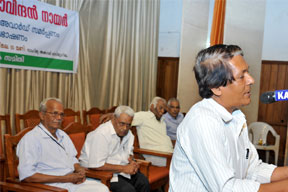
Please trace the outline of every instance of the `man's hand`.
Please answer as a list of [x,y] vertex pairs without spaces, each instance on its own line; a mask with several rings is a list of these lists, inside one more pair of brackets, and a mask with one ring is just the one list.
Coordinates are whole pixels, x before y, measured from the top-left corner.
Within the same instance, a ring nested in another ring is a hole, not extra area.
[[85,168],[81,166],[77,166],[76,168],[75,166],[75,171],[73,172],[78,173],[79,173],[83,175],[85,175],[87,171],[87,168]]
[[100,124],[105,123],[112,119],[113,119],[113,113],[105,113],[107,114],[102,114],[100,117],[99,122]]
[[85,173],[84,175],[80,173],[72,173],[65,175],[65,176],[67,180],[67,182],[70,182],[75,184],[79,184],[83,183],[86,179]]
[[128,158],[129,164],[135,164],[136,167],[137,165],[137,171],[140,167],[140,163],[135,160],[133,156],[131,156]]
[[129,164],[126,165],[123,170],[124,173],[132,175],[136,174],[139,168],[139,164],[136,162],[132,160],[133,161],[129,161]]

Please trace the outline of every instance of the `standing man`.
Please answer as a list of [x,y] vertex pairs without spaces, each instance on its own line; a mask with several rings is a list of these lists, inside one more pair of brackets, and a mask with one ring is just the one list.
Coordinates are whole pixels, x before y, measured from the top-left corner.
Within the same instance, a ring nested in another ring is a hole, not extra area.
[[[161,118],[165,111],[166,107],[166,102],[164,98],[158,97],[154,97],[150,105],[150,111],[143,111],[135,113],[135,115],[132,124],[133,126],[137,126],[137,132],[139,139],[139,143],[141,148],[160,151],[165,152],[173,152],[173,146],[171,140],[167,135],[165,122]],[[150,162],[154,165],[159,166],[166,166],[166,158],[162,157],[158,157],[150,155],[144,155],[145,159]]]
[[216,45],[203,50],[198,53],[194,69],[195,75],[199,88],[199,92],[203,100],[195,104],[190,110],[181,124],[178,128],[178,135],[170,170],[170,192],[195,191],[216,191],[267,192],[288,191],[288,167],[278,167],[264,163],[258,157],[257,151],[248,138],[248,131],[245,116],[238,108],[250,104],[251,89],[251,85],[255,83],[248,71],[248,65],[244,59],[242,49],[235,45]]
[[114,192],[149,192],[150,188],[148,179],[143,174],[138,171],[139,167],[138,163],[133,160],[133,149],[134,137],[130,130],[132,121],[134,116],[134,112],[129,106],[118,106],[115,111],[110,121],[100,125],[97,129],[88,134],[81,152],[80,163],[85,167],[95,170],[114,171],[114,175],[111,181],[111,185],[110,189]]
[[167,111],[162,117],[166,125],[167,134],[170,138],[171,140],[175,142],[176,138],[176,134],[178,125],[181,123],[184,117],[184,116],[180,111],[180,104],[179,100],[175,98],[170,98],[167,104]]
[[77,191],[78,192],[92,191],[103,192],[109,192],[108,188],[99,181],[86,179],[85,173],[85,169],[79,165],[77,158],[76,159],[77,152],[69,136],[63,131],[59,129],[61,125],[64,115],[62,102],[56,98],[47,98],[41,102],[39,110],[40,122],[35,128],[23,136],[17,147],[17,155],[19,158],[18,173],[19,171],[19,179],[22,181],[38,183],[44,183],[48,185],[64,188],[71,192]]

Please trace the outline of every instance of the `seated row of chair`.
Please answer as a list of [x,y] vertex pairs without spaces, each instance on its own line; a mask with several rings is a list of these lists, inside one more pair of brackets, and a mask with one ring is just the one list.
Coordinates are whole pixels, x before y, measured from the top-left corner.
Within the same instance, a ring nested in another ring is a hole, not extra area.
[[[24,128],[29,127],[33,127],[39,124],[40,120],[39,115],[39,111],[37,110],[31,110],[23,114],[15,114],[15,132],[17,133]],[[95,128],[99,126],[99,122],[101,115],[107,113],[114,112],[117,106],[114,106],[108,109],[102,110],[98,108],[94,107],[89,110],[90,111],[83,110],[82,122],[86,125],[88,124],[92,124]],[[65,108],[64,111],[65,116],[62,123],[62,127],[66,127],[69,123],[74,122],[80,122],[81,124],[81,120],[80,111],[75,111],[69,108]],[[0,118],[4,119],[3,118],[10,120],[9,115],[4,116]],[[8,121],[9,125],[9,130],[11,131],[10,121]],[[23,121],[23,123],[20,122]]]
[[[7,190],[20,191],[66,191],[59,188],[36,183],[25,183],[19,182],[17,169],[18,161],[15,150],[18,143],[23,136],[34,127],[28,127],[13,136],[10,134],[5,134],[5,147],[7,156],[8,172],[7,182],[0,182],[0,186]],[[168,189],[169,173],[169,168],[172,155],[171,153],[166,153],[149,150],[144,150],[139,148],[138,138],[137,134],[136,127],[132,127],[132,132],[135,136],[134,147],[134,154],[141,158],[142,154],[146,154],[155,155],[167,158],[167,163],[166,167],[157,167],[150,164],[152,163],[142,160],[138,159],[141,164],[140,171],[148,178],[150,185],[151,190],[157,189],[161,187],[161,186],[165,187],[165,191],[169,190]],[[76,149],[78,153],[77,158],[79,157],[83,144],[84,144],[87,133],[94,129],[93,128],[92,125],[84,125],[80,123],[76,122],[72,122],[63,129],[69,136],[74,144]],[[112,172],[104,171],[93,171],[89,170],[86,175],[88,177],[100,179],[103,184],[110,186],[110,180],[114,174]]]
[[[34,127],[40,123],[39,111],[37,110],[31,110],[23,114],[15,114],[15,132],[18,133],[23,129],[29,127]],[[5,174],[4,169],[5,164],[4,166],[5,157],[3,148],[2,135],[3,132],[12,135],[12,130],[10,122],[10,115],[0,115],[0,181],[4,181]],[[85,125],[91,124],[92,126],[92,130],[99,126],[99,123],[101,115],[107,113],[113,112],[116,108],[116,106],[110,108],[105,110],[101,110],[97,108],[96,107],[92,108],[88,111],[83,110],[83,118],[82,120]],[[68,125],[72,122],[79,122],[80,124],[81,120],[80,111],[73,111],[72,109],[66,108],[64,111],[65,116],[62,123],[62,127],[66,127]],[[2,122],[4,122],[4,131],[2,131]]]

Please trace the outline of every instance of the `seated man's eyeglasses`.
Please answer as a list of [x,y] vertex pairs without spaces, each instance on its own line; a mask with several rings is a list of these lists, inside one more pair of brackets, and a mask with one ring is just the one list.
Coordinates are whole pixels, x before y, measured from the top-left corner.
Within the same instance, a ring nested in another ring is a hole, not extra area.
[[52,112],[44,111],[44,113],[48,113],[49,114],[53,117],[57,117],[58,115],[62,118],[66,115],[64,113]]
[[124,126],[128,128],[131,128],[131,124],[126,123],[124,122],[120,122],[117,120],[118,121],[118,125],[122,127],[124,127]]

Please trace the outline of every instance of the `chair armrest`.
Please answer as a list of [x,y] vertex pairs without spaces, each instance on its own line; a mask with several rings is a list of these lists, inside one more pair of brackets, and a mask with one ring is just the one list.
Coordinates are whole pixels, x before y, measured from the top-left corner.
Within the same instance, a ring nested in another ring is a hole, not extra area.
[[4,154],[0,154],[0,162],[5,162],[5,158]]
[[171,160],[173,153],[168,152],[164,152],[160,151],[152,150],[140,148],[134,148],[134,151],[132,152],[137,153],[151,155],[163,157],[168,158],[170,158]]
[[40,183],[35,183],[21,182],[18,180],[14,180],[10,178],[7,178],[6,181],[8,181],[10,183],[17,184],[22,186],[35,188],[42,191],[42,190],[45,191],[63,192],[68,192],[68,190],[66,189],[61,188],[48,185],[47,185]]
[[34,187],[22,185],[22,184],[13,183],[3,182],[0,181],[0,186],[1,186],[0,188],[4,191],[12,191],[19,192],[17,191],[22,192],[45,192],[43,191],[47,192],[47,190],[42,189]]
[[113,176],[113,172],[107,171],[97,171],[89,169],[88,169],[86,173],[86,176],[92,178],[98,179],[109,188],[110,188],[110,181]]
[[154,150],[150,150],[141,148],[134,148],[134,151],[132,152],[137,153],[151,155],[162,157],[166,158],[166,167],[169,169],[173,153],[167,152],[158,151]]
[[140,167],[139,169],[142,174],[144,174],[148,179],[149,175],[149,168],[151,164],[151,162],[144,160],[140,159],[136,159],[136,162],[139,163]]

